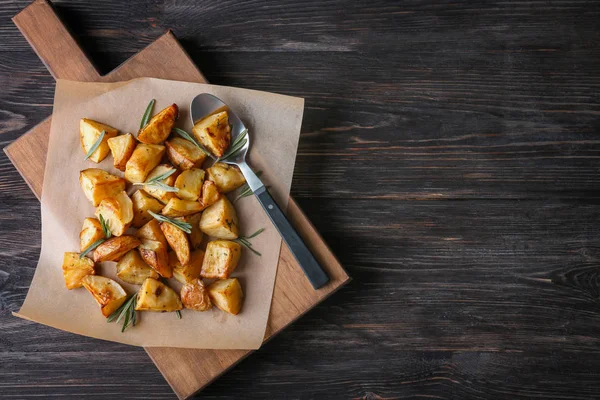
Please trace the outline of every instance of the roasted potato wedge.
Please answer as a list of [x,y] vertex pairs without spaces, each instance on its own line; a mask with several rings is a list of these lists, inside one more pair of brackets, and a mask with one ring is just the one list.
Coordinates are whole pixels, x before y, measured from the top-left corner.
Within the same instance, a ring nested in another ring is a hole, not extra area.
[[82,228],[80,232],[80,251],[83,252],[91,245],[95,242],[101,239],[105,236],[104,232],[100,223],[97,219],[93,218],[85,218]]
[[133,206],[134,217],[132,223],[133,227],[139,228],[143,225],[154,219],[147,211],[151,211],[158,214],[164,206],[160,201],[148,195],[145,191],[140,189],[133,193],[131,197]]
[[125,179],[113,175],[101,169],[94,168],[90,168],[80,172],[80,183],[85,195],[92,203],[94,207],[97,207],[104,198],[111,197],[126,189],[126,183]]
[[228,122],[228,116],[227,111],[223,111],[209,116],[195,123],[192,131],[197,140],[207,149],[218,157],[222,157],[230,145],[231,139],[231,128]]
[[212,303],[222,310],[231,314],[236,315],[240,312],[242,306],[243,294],[241,286],[237,278],[232,278],[213,282],[207,289]]
[[100,145],[88,159],[99,164],[109,153],[110,149],[108,145],[108,139],[114,137],[118,134],[118,130],[107,125],[89,119],[83,118],[80,122],[80,137],[81,145],[85,155],[90,150],[99,138],[102,131],[106,132]]
[[145,144],[138,144],[126,164],[125,177],[129,182],[136,183],[143,183],[148,175],[160,162],[165,152],[165,147],[161,145]]
[[205,207],[209,207],[220,199],[222,195],[218,190],[216,184],[211,181],[205,181],[202,188],[202,198],[201,202]]
[[160,227],[160,223],[155,219],[153,219],[147,223],[138,230],[134,235],[142,239],[147,239],[161,242],[166,249],[168,244],[166,239]]
[[169,217],[180,217],[191,215],[197,213],[201,211],[205,208],[203,204],[199,202],[193,201],[183,200],[175,197],[170,199],[163,209],[162,214]]
[[202,280],[198,279],[191,280],[193,281],[185,283],[181,290],[181,300],[185,308],[192,309],[198,311],[206,311],[212,308],[212,303]]
[[241,255],[241,245],[235,242],[226,240],[216,240],[208,243],[206,249],[206,251],[202,266],[201,275],[204,278],[211,278],[226,279],[237,268]]
[[82,279],[83,286],[89,291],[100,306],[102,314],[106,317],[108,317],[124,303],[127,297],[127,294],[123,288],[114,280],[102,276],[88,275]]
[[194,168],[201,167],[207,156],[204,152],[197,147],[191,142],[183,138],[175,137],[165,143],[167,155],[172,164],[183,170],[188,170]]
[[170,278],[173,276],[172,269],[169,264],[168,259],[167,246],[158,241],[147,239],[142,239],[141,243],[138,249],[141,256],[144,261],[163,277]]
[[186,265],[190,260],[190,245],[186,233],[172,224],[163,222],[159,225],[169,245],[176,255],[182,265]]
[[180,263],[175,252],[169,252],[169,263],[173,270],[173,277],[182,283],[185,283],[200,277],[201,270],[204,256],[204,251],[199,249],[190,253],[190,260],[187,264],[183,265]]
[[232,240],[237,238],[239,234],[238,220],[236,210],[226,196],[222,196],[219,200],[209,207],[204,210],[201,217],[199,225],[201,231],[210,236],[215,238]]
[[222,193],[228,193],[242,186],[246,181],[240,170],[235,166],[219,162],[218,162],[206,170],[207,174],[207,179],[215,183],[219,192]]
[[90,259],[86,257],[80,258],[79,253],[67,252],[64,255],[62,267],[64,277],[66,286],[69,290],[76,288],[82,287],[82,279],[86,276],[95,274],[94,266],[95,266],[94,262]]
[[114,196],[103,199],[95,212],[97,219],[101,214],[114,237],[123,235],[125,231],[131,224],[133,220],[133,203],[125,191],[122,191]]
[[201,246],[204,234],[199,227],[199,222],[201,218],[201,214],[197,213],[189,216],[183,217],[183,220],[188,223],[192,226],[191,231],[189,235],[190,244],[193,249],[199,248]]
[[176,194],[180,199],[192,201],[197,201],[200,197],[204,180],[205,170],[194,168],[182,172],[177,178],[174,186],[179,190]]
[[138,296],[135,309],[138,311],[151,311],[170,312],[180,310],[184,307],[183,306],[176,292],[172,289],[158,280],[152,278],[148,278],[144,282],[138,293]]
[[137,250],[131,250],[122,257],[118,262],[116,266],[117,270],[117,276],[122,280],[128,283],[140,285],[148,278],[159,279],[160,276],[157,272],[144,262],[139,254]]
[[93,258],[95,262],[113,261],[117,261],[128,252],[140,245],[140,240],[133,236],[127,235],[122,235],[124,236],[113,237],[105,241],[94,250]]
[[122,171],[125,171],[127,162],[131,156],[137,144],[137,141],[131,133],[126,134],[117,136],[110,138],[107,142],[112,154],[113,158],[113,163],[114,167]]
[[179,111],[177,104],[172,104],[172,105],[164,109],[150,119],[146,126],[141,129],[138,134],[138,140],[143,143],[148,144],[159,144],[166,140],[168,137],[174,124],[178,117]]
[[[147,177],[145,182],[151,181],[153,179],[171,171],[175,171],[174,173],[166,178],[159,181],[169,186],[173,186],[175,183],[177,177],[175,168],[169,165],[165,164],[161,164],[154,168]],[[155,198],[164,204],[168,202],[171,198],[175,198],[176,194],[173,192],[168,192],[159,188],[149,185],[144,185],[144,190],[151,196]]]

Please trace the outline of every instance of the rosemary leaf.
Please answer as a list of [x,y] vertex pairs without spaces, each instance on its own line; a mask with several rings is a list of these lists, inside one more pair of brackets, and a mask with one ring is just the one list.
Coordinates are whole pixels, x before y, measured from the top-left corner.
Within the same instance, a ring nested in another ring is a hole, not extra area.
[[259,252],[253,248],[251,242],[248,240],[257,236],[265,230],[265,228],[261,228],[249,236],[240,236],[236,239],[232,241],[234,241],[247,248],[255,254],[259,256],[262,256],[260,252]]
[[180,310],[176,310],[176,314],[178,319],[182,319],[182,316]]
[[83,258],[84,257],[89,253],[95,249],[107,239],[102,238],[94,242],[80,254],[79,258]]
[[150,215],[154,217],[155,219],[159,221],[168,223],[172,225],[189,234],[191,233],[191,231],[192,225],[186,222],[167,217],[159,214],[157,214],[151,211],[148,211]]
[[254,253],[259,256],[262,256],[262,254],[254,249],[253,249],[252,245],[248,242],[243,240],[240,240],[239,238],[234,240],[234,242],[236,242],[242,245],[247,248]]
[[176,172],[176,169],[174,168],[162,174],[152,178],[145,183],[151,183],[161,181],[169,177]]
[[261,228],[249,236],[243,238],[247,239],[251,239],[257,236],[265,230],[265,228]]
[[157,182],[147,183],[144,184],[144,186],[148,186],[148,187],[164,191],[165,192],[178,192],[179,190],[178,188],[170,186],[162,182],[158,181]]
[[135,185],[139,185],[148,186],[155,189],[160,190],[167,192],[178,192],[179,189],[168,185],[161,181],[166,179],[176,172],[176,168],[174,168],[162,174],[157,176],[150,179],[145,182],[133,183]]
[[245,187],[234,200],[233,203],[237,202],[238,200],[242,198],[247,197],[253,194],[253,192],[246,184]]
[[85,160],[89,159],[98,148],[101,144],[104,138],[106,132],[103,130],[96,141],[92,146],[87,153],[85,157]]
[[191,142],[202,151],[211,158],[214,159],[214,157],[203,145],[198,142],[189,134],[185,131],[179,128],[173,128],[176,134],[177,134],[181,137]]
[[103,217],[102,214],[99,214],[99,220],[105,236],[105,239],[109,239],[111,236],[111,232],[106,221]]
[[[233,203],[234,203],[241,199],[249,196],[253,194],[253,192],[249,187],[247,183],[244,184],[244,185],[240,187],[240,191],[238,195],[233,201]],[[260,178],[263,172],[260,170],[256,172],[256,176]],[[267,190],[270,186],[266,186]]]
[[149,121],[150,120],[153,109],[155,103],[155,99],[152,99],[149,103],[143,115],[140,125],[140,129],[142,129],[146,126]]

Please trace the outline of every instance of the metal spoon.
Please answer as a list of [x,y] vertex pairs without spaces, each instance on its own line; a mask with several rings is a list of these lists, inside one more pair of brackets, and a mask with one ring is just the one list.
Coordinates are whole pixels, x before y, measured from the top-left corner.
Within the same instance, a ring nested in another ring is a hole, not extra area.
[[[219,161],[238,166],[243,174],[249,187],[253,192],[301,267],[314,288],[318,289],[328,282],[329,278],[293,227],[291,225],[262,182],[248,165],[245,160],[250,144],[250,137],[249,133],[245,136],[246,144],[236,153],[228,158]],[[247,130],[243,123],[233,111],[223,102],[218,98],[209,94],[200,94],[193,99],[190,106],[190,114],[193,124],[205,117],[214,113],[227,110],[229,122],[231,126],[232,144],[238,136]]]

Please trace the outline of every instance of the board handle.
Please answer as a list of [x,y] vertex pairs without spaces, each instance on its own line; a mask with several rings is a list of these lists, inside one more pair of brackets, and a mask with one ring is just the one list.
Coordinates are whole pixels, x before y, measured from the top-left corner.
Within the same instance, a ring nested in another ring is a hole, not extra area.
[[36,0],[11,19],[29,43],[55,79],[64,79],[80,81],[99,81],[101,76],[56,13],[51,3],[46,0]]

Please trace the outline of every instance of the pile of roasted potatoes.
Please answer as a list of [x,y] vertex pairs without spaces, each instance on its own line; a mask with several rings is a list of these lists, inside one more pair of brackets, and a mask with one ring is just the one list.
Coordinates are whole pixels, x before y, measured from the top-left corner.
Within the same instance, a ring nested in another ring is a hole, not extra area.
[[[118,130],[108,125],[88,119],[80,120],[80,144],[89,161],[100,163],[111,153],[115,168],[124,172],[124,178],[98,168],[89,168],[80,172],[80,184],[87,199],[96,207],[95,216],[84,219],[80,236],[80,252],[65,252],[62,268],[67,289],[84,287],[94,296],[105,318],[122,311],[125,302],[134,304],[135,311],[178,311],[184,308],[199,311],[210,310],[213,305],[235,316],[242,308],[243,293],[238,279],[230,276],[239,264],[242,247],[237,239],[240,234],[238,217],[232,203],[225,195],[245,184],[245,179],[236,167],[219,162],[203,169],[206,160],[222,156],[231,144],[227,110],[208,116],[194,124],[192,141],[171,133],[178,116],[178,106],[174,103],[151,118],[147,117],[136,137],[130,133],[120,134]],[[124,282],[140,286],[134,300],[116,280],[96,275],[96,262],[116,261],[116,276]],[[168,285],[168,278],[174,278],[183,284],[179,293]],[[214,157],[207,157],[208,150]]]

